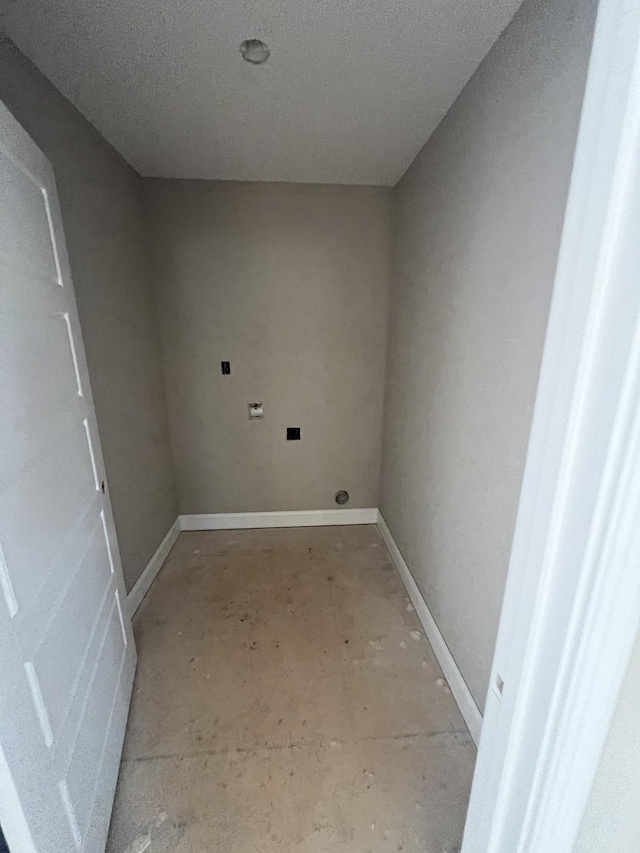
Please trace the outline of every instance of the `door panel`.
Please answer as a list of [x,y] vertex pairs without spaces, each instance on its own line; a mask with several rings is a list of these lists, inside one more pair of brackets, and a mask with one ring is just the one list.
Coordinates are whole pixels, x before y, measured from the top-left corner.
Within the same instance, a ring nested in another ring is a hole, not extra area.
[[47,189],[17,161],[4,156],[0,164],[0,179],[3,191],[3,203],[11,213],[11,217],[3,217],[0,227],[0,251],[9,263],[16,263],[21,267],[60,285],[61,283],[54,250],[55,242],[51,234],[45,193]]
[[68,782],[71,797],[82,832],[86,837],[100,779],[94,769],[101,766],[105,746],[117,697],[117,689],[125,661],[126,641],[122,626],[123,618],[117,594],[112,601],[105,631],[95,669],[93,682],[87,694],[87,703],[81,716],[75,744],[69,754],[69,763],[65,777]]
[[13,403],[10,412],[2,412],[3,427],[10,416],[12,421],[5,426],[15,428],[37,416],[43,407],[53,413],[72,398],[70,392],[77,391],[77,380],[69,344],[67,328],[63,313],[53,311],[51,316],[38,317],[33,315],[21,318],[17,312],[0,319],[0,335],[5,343],[7,358],[2,374],[2,399],[11,399]]
[[[90,645],[94,630],[97,626],[96,618],[111,589],[110,571],[101,519],[97,518],[86,551],[78,562],[76,572],[62,588],[62,599],[55,602],[48,612],[41,613],[45,627],[38,639],[38,647],[29,654],[39,679],[42,691],[49,713],[53,730],[60,732],[77,688],[86,651]],[[47,636],[55,636],[55,643],[46,642]]]
[[[19,608],[26,605],[44,582],[69,538],[73,536],[86,511],[86,500],[96,496],[92,467],[83,424],[75,424],[62,443],[50,451],[50,455],[35,461],[31,468],[0,496],[0,536],[10,579]],[[27,530],[31,531],[31,535],[25,536]]]
[[[45,158],[4,107],[0,106],[0,476],[0,696],[0,819],[13,853],[99,853],[104,847],[118,768],[135,665],[135,652],[130,621],[123,612],[124,590],[110,503],[102,488],[105,474],[52,172]],[[12,795],[20,808],[6,808]]]

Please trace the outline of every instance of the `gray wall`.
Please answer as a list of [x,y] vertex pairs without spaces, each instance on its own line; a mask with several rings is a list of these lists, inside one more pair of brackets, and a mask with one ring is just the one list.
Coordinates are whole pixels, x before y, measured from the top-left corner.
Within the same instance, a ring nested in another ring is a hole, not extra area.
[[[390,191],[380,189],[222,182],[145,180],[145,194],[153,242],[173,446],[181,513],[198,513],[336,508],[333,494],[344,487],[351,493],[350,507],[377,507],[378,500],[391,229]],[[263,421],[248,421],[248,402],[261,400],[266,408]],[[286,426],[301,426],[301,442],[286,442]],[[231,376],[221,376],[221,360],[231,361]]]
[[9,42],[2,38],[0,42],[0,98],[37,143],[54,167],[113,509],[127,587],[131,588],[176,516],[177,508],[171,462],[158,330],[153,304],[139,177],[35,67]]
[[640,712],[640,637],[638,637],[600,761],[577,842],[573,853],[636,853],[640,845]]
[[396,188],[396,230],[387,379],[381,494],[381,510],[479,707],[483,708],[500,612],[580,112],[595,13],[595,0],[527,0]]

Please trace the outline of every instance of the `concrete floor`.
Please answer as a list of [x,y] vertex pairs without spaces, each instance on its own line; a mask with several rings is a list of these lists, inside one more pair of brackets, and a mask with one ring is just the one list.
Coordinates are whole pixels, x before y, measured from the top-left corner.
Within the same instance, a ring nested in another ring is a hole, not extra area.
[[134,621],[139,663],[107,853],[359,853],[452,853],[459,850],[475,757],[474,746],[376,527],[370,526],[182,533]]

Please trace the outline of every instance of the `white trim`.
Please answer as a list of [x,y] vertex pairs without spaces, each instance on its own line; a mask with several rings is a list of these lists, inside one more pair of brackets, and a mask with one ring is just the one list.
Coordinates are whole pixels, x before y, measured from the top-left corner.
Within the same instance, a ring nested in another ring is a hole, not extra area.
[[127,611],[131,617],[138,608],[181,531],[348,525],[377,524],[389,551],[391,558],[401,577],[463,717],[475,742],[479,742],[482,725],[482,716],[428,607],[380,511],[375,508],[360,509],[247,513],[201,514],[181,515],[174,523],[127,598]]
[[373,524],[377,522],[378,512],[376,508],[358,509],[248,513],[196,514],[178,516],[174,522],[127,597],[126,610],[130,618],[134,615],[148,591],[179,535],[183,531],[265,528],[284,527],[319,526]]
[[568,853],[574,845],[640,622],[640,539],[636,514],[640,499],[640,307],[637,280],[640,252],[637,236],[640,223],[640,4],[627,0],[600,0],[534,417],[491,680],[503,678],[503,696],[489,689],[462,853]]
[[471,735],[475,743],[479,743],[482,726],[482,716],[456,663],[401,552],[381,512],[378,512],[378,527],[387,547],[392,560],[406,588],[421,623]]
[[201,514],[180,515],[181,530],[185,531],[290,527],[348,525],[373,524],[377,522],[378,510],[374,508],[300,511]]
[[154,554],[151,558],[126,599],[126,608],[129,618],[132,618],[148,591],[176,541],[181,531],[180,516],[173,523]]

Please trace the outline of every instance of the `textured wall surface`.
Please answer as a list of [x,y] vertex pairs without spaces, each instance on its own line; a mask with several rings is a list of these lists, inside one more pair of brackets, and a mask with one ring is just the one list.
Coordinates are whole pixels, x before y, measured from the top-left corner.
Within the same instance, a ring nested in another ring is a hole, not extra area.
[[[391,232],[390,191],[384,189],[146,180],[145,194],[155,260],[173,448],[181,513],[195,513],[336,508],[333,494],[342,487],[351,493],[350,507],[376,507],[378,497]],[[248,421],[247,403],[260,400],[265,408],[264,420]],[[286,426],[301,426],[302,441],[286,441]],[[221,360],[231,361],[231,376],[221,375]]]
[[47,156],[55,172],[111,498],[127,588],[131,588],[176,517],[177,506],[171,462],[158,330],[153,303],[139,177],[97,132],[7,40],[0,41],[0,98]]
[[595,0],[527,0],[396,188],[396,229],[380,506],[392,532],[479,707],[483,708],[500,612],[584,88],[596,5]]
[[599,764],[580,832],[573,853],[633,853],[639,849],[640,829],[640,715],[640,637],[638,637]]

